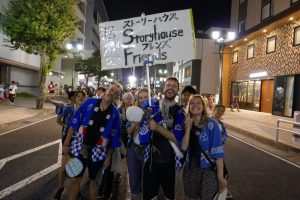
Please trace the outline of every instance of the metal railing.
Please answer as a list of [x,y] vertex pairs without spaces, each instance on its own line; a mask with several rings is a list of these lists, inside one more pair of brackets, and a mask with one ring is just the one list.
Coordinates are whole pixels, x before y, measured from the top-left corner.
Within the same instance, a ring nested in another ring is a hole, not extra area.
[[300,127],[300,123],[298,122],[291,121],[282,119],[278,119],[277,121],[276,134],[276,139],[275,137],[276,142],[278,142],[279,134],[280,129],[282,131],[284,131],[289,132],[300,136],[300,130],[299,128],[299,132],[287,129],[281,128],[280,127],[280,122],[282,122],[290,124],[296,125]]

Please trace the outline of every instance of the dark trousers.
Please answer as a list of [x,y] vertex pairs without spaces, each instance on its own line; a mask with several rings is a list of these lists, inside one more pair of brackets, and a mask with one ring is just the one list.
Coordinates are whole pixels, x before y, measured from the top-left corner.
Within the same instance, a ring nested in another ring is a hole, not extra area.
[[169,199],[175,199],[175,161],[173,161],[166,163],[162,163],[152,162],[151,167],[150,169],[150,161],[148,161],[145,165],[144,169],[143,178],[143,200],[150,200],[157,196],[158,196],[160,186],[162,187],[164,194],[165,197]]
[[98,193],[101,200],[114,200],[118,199],[117,196],[118,198],[120,183],[120,176],[119,174],[115,174],[112,172],[111,171],[111,164],[109,168],[105,170],[105,174],[104,175],[103,180],[99,188],[99,192]]
[[15,95],[16,94],[9,94],[9,99],[11,103],[14,103]]

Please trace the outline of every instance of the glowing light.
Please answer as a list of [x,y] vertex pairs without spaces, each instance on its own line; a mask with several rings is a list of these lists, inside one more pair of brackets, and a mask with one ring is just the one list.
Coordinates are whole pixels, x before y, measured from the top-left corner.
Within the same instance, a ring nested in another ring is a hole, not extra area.
[[129,76],[128,79],[130,83],[135,83],[136,81],[136,77],[134,76]]
[[218,31],[213,31],[212,34],[212,38],[214,39],[218,39],[220,36],[220,32]]
[[264,77],[267,76],[267,72],[265,71],[261,72],[253,73],[250,74],[250,78]]
[[227,35],[227,39],[230,40],[230,41],[235,39],[235,34],[236,36],[235,32],[228,32]]
[[217,41],[217,42],[221,42],[225,39],[221,37],[222,38],[218,38]]
[[66,46],[67,49],[70,50],[71,50],[73,46],[71,45],[73,44],[67,43]]
[[77,49],[77,50],[81,51],[83,49],[83,45],[82,44],[78,44],[76,45]]

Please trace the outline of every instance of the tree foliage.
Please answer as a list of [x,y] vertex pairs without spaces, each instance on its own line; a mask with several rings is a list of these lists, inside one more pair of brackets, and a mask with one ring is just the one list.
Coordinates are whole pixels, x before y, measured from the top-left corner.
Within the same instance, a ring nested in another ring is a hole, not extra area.
[[[87,85],[88,78],[91,77],[96,76],[98,80],[98,83],[101,78],[102,77],[109,74],[109,71],[101,71],[101,59],[100,50],[97,50],[93,52],[92,57],[85,59],[78,59],[75,64],[75,71],[77,71],[81,74],[84,74],[86,78],[86,83]],[[98,84],[99,86],[99,83]]]
[[59,53],[61,53],[64,49],[64,45],[67,40],[73,37],[75,33],[77,20],[76,19],[76,4],[75,0],[10,0],[7,8],[4,8],[4,15],[3,28],[4,32],[9,38],[5,41],[10,44],[6,45],[13,49],[20,49],[30,54],[39,54],[41,58],[39,92],[43,98],[46,76],[53,66]]

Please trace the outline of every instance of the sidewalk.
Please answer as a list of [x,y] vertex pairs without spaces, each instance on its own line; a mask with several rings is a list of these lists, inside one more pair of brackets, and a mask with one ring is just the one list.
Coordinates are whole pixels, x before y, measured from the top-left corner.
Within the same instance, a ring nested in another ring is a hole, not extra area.
[[[300,152],[300,142],[295,142],[292,133],[281,131],[279,131],[279,142],[277,143],[275,142],[277,121],[278,119],[282,119],[290,121],[294,121],[294,119],[285,117],[277,116],[267,113],[257,112],[245,110],[241,110],[241,112],[237,112],[235,109],[235,112],[230,111],[230,108],[227,108],[225,113],[223,117],[223,120],[226,126],[230,131],[250,137],[256,140],[274,147],[286,150],[292,150]],[[293,125],[285,123],[280,123],[280,127],[291,130],[300,132],[300,129],[293,129]]]
[[[294,121],[294,118],[289,118],[272,115],[268,113],[257,112],[245,110],[241,110],[241,112],[231,112],[229,108],[227,108],[224,117],[223,115],[223,120],[226,126],[229,130],[234,132],[240,135],[244,135],[271,146],[282,149],[287,150],[292,150],[300,152],[300,142],[295,142],[293,137],[291,133],[286,132],[282,131],[279,132],[279,141],[277,144],[275,141],[277,119],[284,119],[290,121]],[[39,114],[44,113],[49,113],[54,112],[55,106],[49,103],[44,103],[44,107],[41,111],[34,108],[36,103],[35,98],[16,98],[15,105],[10,105],[6,102],[7,103],[0,103],[0,129],[6,124],[16,121],[33,117]],[[291,124],[282,123],[281,126],[287,129],[294,130]],[[66,101],[63,97],[59,96],[53,99],[60,101]],[[299,129],[296,131],[300,131]]]
[[[33,117],[39,114],[45,114],[49,113],[54,112],[55,106],[49,103],[44,103],[43,109],[39,110],[35,108],[36,106],[36,99],[34,98],[18,98],[18,96],[15,100],[15,104],[11,106],[8,102],[0,103],[0,129],[6,125],[6,124],[21,120],[22,120]],[[64,100],[62,97],[57,97],[54,99],[59,101]]]

